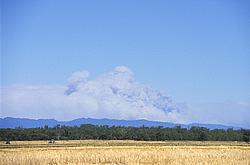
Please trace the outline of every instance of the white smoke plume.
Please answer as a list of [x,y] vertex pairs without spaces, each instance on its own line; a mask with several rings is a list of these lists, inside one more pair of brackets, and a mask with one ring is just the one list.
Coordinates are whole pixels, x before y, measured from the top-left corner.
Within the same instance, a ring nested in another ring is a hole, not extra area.
[[68,120],[82,117],[103,118],[128,119],[140,119],[157,120],[175,122],[179,122],[178,115],[180,110],[167,95],[135,81],[132,70],[124,66],[118,66],[112,71],[102,75],[92,80],[88,80],[89,72],[84,70],[73,73],[71,77],[69,78],[67,87],[61,86],[52,87],[50,86],[29,86],[9,87],[1,89],[3,94],[2,104],[2,116],[16,116],[38,118],[54,118],[64,120]]
[[98,118],[125,119],[144,119],[180,123],[190,123],[194,122],[220,124],[230,125],[246,127],[250,128],[250,103],[231,102],[217,103],[195,104],[182,104],[173,102],[171,98],[163,92],[160,92],[136,81],[133,73],[130,69],[124,66],[119,66],[107,73],[100,75],[93,79],[89,79],[89,72],[84,70],[73,73],[68,80],[68,84],[64,86],[35,86],[25,85],[2,87],[0,91],[1,96],[0,105],[0,117],[6,117],[45,118],[53,118],[59,120],[70,120],[83,117]]

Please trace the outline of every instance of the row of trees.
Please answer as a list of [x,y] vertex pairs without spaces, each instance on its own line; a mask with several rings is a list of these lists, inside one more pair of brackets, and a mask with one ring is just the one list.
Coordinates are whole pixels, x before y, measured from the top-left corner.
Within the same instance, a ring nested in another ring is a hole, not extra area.
[[143,127],[145,126],[139,128],[135,127],[107,126],[99,126],[87,124],[79,127],[62,126],[58,125],[56,127],[50,128],[48,126],[36,128],[26,128],[4,129],[0,129],[0,141],[15,140],[47,140],[51,139],[62,140],[69,140],[90,139],[113,140],[123,140],[127,139],[132,140],[158,141],[167,140],[191,140],[208,141],[206,140],[215,141],[243,141],[250,142],[250,130],[240,129],[241,130],[226,129],[228,130],[218,129],[210,130],[206,128],[200,127],[193,127],[189,129],[178,126],[173,128],[153,127]]

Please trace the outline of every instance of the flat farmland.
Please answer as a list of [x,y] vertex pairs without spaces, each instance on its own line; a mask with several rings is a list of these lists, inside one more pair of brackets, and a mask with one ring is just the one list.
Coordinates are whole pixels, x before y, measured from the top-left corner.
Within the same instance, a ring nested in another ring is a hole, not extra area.
[[0,143],[0,165],[7,165],[71,165],[110,164],[108,165],[120,164],[135,165],[144,164],[151,165],[155,164],[162,165],[168,164],[173,165],[182,164],[186,165],[197,164],[214,164],[219,165],[223,164],[232,165],[250,165],[250,144],[242,142],[207,142],[185,141],[138,141],[116,140],[70,140],[68,141],[57,141],[53,144],[50,144],[46,141],[12,141],[11,144]]

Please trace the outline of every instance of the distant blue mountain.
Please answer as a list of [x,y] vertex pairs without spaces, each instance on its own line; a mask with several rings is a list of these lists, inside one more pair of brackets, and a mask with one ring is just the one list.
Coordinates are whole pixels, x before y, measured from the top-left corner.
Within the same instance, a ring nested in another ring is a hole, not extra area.
[[186,125],[182,124],[177,124],[168,122],[150,121],[142,119],[143,120],[126,120],[106,119],[101,119],[83,118],[77,119],[70,121],[59,121],[52,119],[42,119],[34,120],[36,119],[18,118],[7,117],[5,118],[0,118],[0,128],[14,128],[18,127],[27,128],[44,127],[46,125],[50,127],[53,127],[59,124],[59,125],[74,126],[79,126],[83,124],[103,125],[114,126],[124,126],[139,127],[143,126],[148,127],[158,127],[158,126],[171,128],[176,126],[180,126],[183,128],[192,128],[190,127],[195,126],[204,127],[210,129],[226,129],[231,128],[236,129],[240,129],[239,127],[229,126],[214,124],[206,124],[194,123]]
[[172,127],[176,126],[176,124],[167,122],[147,121],[149,120],[125,120],[107,119],[98,119],[86,118],[82,118],[80,119],[73,120],[65,123],[67,124],[65,125],[73,126],[77,125],[78,126],[82,124],[87,124],[100,125],[117,126],[124,126],[139,127],[144,125],[146,127],[153,127],[157,126],[168,127]]
[[5,118],[0,118],[0,128],[13,128],[18,127],[29,128],[42,127],[46,125],[50,126],[48,127],[53,127],[60,123],[56,120],[52,119],[37,119],[39,120],[23,118],[17,118],[7,117]]

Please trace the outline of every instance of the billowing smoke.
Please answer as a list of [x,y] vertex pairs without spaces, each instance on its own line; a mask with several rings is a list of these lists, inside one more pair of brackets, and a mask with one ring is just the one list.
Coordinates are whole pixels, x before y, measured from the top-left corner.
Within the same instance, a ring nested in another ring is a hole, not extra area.
[[171,98],[163,92],[155,90],[135,80],[133,72],[128,68],[124,66],[119,66],[107,73],[100,75],[93,79],[89,79],[89,72],[84,70],[73,73],[68,80],[68,84],[64,86],[33,86],[25,85],[1,87],[1,105],[0,116],[5,117],[9,116],[14,117],[39,118],[52,118],[60,120],[68,120],[85,117],[98,118],[127,119],[143,119],[182,123],[189,123],[193,122],[221,124],[241,126],[250,128],[250,107],[249,103],[233,102],[212,103],[198,104],[182,104],[173,102]]
[[[118,66],[112,71],[106,74],[104,74],[93,80],[88,80],[88,71],[83,71],[74,73],[69,79],[68,89],[64,92],[66,96],[72,99],[76,99],[89,100],[86,104],[92,103],[91,104],[95,105],[94,111],[103,116],[99,117],[104,117],[132,119],[144,118],[144,119],[167,120],[173,121],[175,115],[179,113],[179,109],[177,107],[168,96],[161,92],[159,92],[148,87],[135,81],[133,75],[132,71],[128,68],[124,66]],[[81,108],[81,109],[84,114],[86,105]]]
[[119,66],[110,72],[99,76],[92,80],[88,80],[89,72],[87,71],[80,71],[73,73],[69,79],[67,87],[59,86],[55,87],[41,86],[24,86],[20,87],[3,88],[3,116],[7,116],[8,113],[12,116],[20,116],[20,112],[24,111],[21,115],[22,117],[49,118],[53,118],[66,120],[83,117],[102,118],[131,119],[144,119],[177,122],[179,111],[180,111],[173,101],[164,93],[153,89],[136,81],[133,76],[133,72],[128,68],[124,66]]

